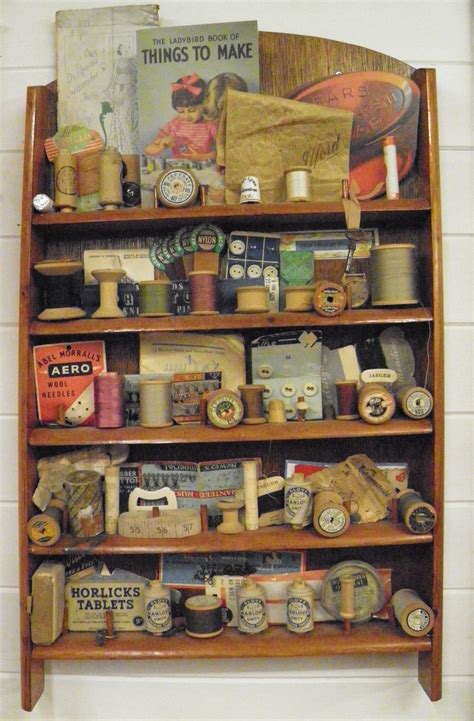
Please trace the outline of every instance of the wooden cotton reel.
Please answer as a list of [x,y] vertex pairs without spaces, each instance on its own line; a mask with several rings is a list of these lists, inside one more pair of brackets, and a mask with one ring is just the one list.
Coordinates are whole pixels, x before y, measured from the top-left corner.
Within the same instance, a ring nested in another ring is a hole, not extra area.
[[43,278],[43,283],[45,287],[45,308],[38,316],[38,320],[47,321],[68,320],[82,318],[87,313],[77,305],[74,290],[74,277],[82,268],[82,262],[73,260],[52,260],[36,263],[34,268]]
[[415,637],[420,637],[428,634],[431,630],[434,624],[435,618],[433,610],[424,602],[414,590],[410,589],[401,589],[393,594],[391,601],[395,617],[404,631],[409,635]]
[[368,383],[359,391],[358,410],[361,418],[368,423],[373,424],[382,424],[388,421],[393,415],[395,411],[396,405],[394,396],[384,385],[376,383]]
[[343,287],[339,284],[334,282],[321,280],[316,284],[313,297],[313,309],[320,315],[326,317],[333,317],[339,315],[345,308],[347,304],[347,297]]
[[118,282],[124,277],[126,273],[123,269],[111,268],[107,269],[98,269],[91,271],[91,275],[100,283],[100,303],[99,307],[92,315],[93,318],[109,318],[124,317],[124,312],[118,307]]
[[321,535],[327,537],[336,537],[341,535],[349,528],[350,522],[349,513],[343,504],[343,500],[337,493],[330,491],[321,491],[315,494],[313,504],[313,524],[316,531]]
[[419,301],[419,296],[416,257],[416,247],[412,244],[387,244],[372,247],[370,261],[371,295],[371,306],[402,305],[416,305]]

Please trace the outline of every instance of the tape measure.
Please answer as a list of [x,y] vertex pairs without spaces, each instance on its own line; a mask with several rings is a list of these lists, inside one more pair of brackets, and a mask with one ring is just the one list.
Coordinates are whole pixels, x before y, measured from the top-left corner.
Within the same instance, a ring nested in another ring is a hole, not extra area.
[[182,538],[198,534],[202,530],[200,513],[192,509],[169,509],[160,507],[158,516],[153,516],[153,510],[148,507],[144,510],[122,513],[118,518],[118,533],[123,536],[141,538]]
[[339,315],[345,309],[347,302],[347,297],[342,285],[328,281],[321,280],[316,284],[313,299],[313,306],[315,311],[320,315],[327,317],[331,317]]

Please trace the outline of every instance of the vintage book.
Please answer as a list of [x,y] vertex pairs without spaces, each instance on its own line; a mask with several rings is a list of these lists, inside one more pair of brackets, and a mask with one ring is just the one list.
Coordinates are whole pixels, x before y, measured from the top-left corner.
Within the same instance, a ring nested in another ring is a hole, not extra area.
[[[200,462],[164,461],[150,461],[120,465],[120,512],[128,511],[128,499],[131,492],[138,487],[148,491],[158,491],[168,486],[176,495],[178,508],[199,509],[202,504],[207,506],[209,525],[214,526],[220,522],[223,513],[217,507],[218,502],[225,498],[234,498],[238,489],[243,487],[243,460],[255,460],[258,464],[257,476],[261,476],[261,460],[257,458],[239,458],[233,459]],[[145,500],[139,505],[147,505]]]
[[137,58],[139,121],[139,141],[141,157],[141,179],[142,205],[153,205],[156,180],[164,169],[182,167],[190,169],[200,183],[208,186],[207,201],[208,205],[224,203],[224,179],[216,164],[215,141],[226,89],[230,87],[245,92],[259,92],[259,53],[257,24],[254,20],[241,22],[164,28],[153,28],[137,31]]
[[75,341],[34,346],[33,353],[38,417],[40,424],[55,424],[67,426],[94,426],[94,377],[106,370],[105,342],[97,341]]
[[138,125],[136,91],[136,29],[159,25],[159,4],[115,6],[102,8],[58,11],[56,17],[57,67],[58,101],[58,127],[80,123],[100,133],[106,145],[114,146],[123,154],[138,154]]

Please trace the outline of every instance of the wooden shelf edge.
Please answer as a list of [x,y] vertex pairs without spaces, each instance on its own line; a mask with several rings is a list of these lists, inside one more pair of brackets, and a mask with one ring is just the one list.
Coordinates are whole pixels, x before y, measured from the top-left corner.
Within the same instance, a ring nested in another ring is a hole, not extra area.
[[405,308],[347,310],[334,318],[320,316],[313,312],[295,313],[288,312],[248,314],[218,314],[214,316],[175,316],[160,318],[139,317],[101,320],[90,319],[50,322],[32,321],[30,328],[30,336],[55,336],[151,332],[162,331],[171,332],[196,331],[200,330],[211,331],[278,328],[301,326],[302,327],[331,327],[396,323],[404,324],[409,323],[430,322],[434,319],[431,309],[415,307]]
[[294,531],[287,526],[274,526],[234,535],[222,534],[212,530],[181,539],[154,539],[130,538],[118,535],[110,536],[105,535],[91,539],[82,540],[69,535],[62,537],[55,545],[47,547],[31,544],[28,551],[35,556],[52,556],[81,554],[96,555],[179,553],[229,552],[236,551],[254,551],[270,549],[280,551],[291,551],[304,549],[342,548],[425,544],[433,542],[432,534],[412,534],[404,526],[386,521],[381,521],[376,523],[352,524],[345,534],[334,538],[326,538],[319,535],[311,528]]
[[200,658],[215,659],[232,658],[328,656],[342,655],[407,653],[429,651],[432,645],[429,637],[411,638],[384,621],[372,621],[362,626],[354,626],[349,633],[345,633],[340,623],[317,623],[314,631],[300,636],[292,633],[282,626],[274,626],[251,638],[235,629],[225,628],[221,635],[210,639],[194,639],[182,633],[166,638],[156,637],[143,631],[119,633],[118,637],[109,641],[102,647],[96,644],[94,634],[89,632],[70,632],[63,635],[51,646],[34,646],[32,652],[32,658],[46,660],[124,660]]

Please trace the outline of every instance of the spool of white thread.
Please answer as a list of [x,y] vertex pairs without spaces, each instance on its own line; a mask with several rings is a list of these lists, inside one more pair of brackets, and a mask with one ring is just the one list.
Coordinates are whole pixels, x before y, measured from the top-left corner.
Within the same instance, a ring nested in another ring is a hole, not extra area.
[[165,427],[173,424],[171,394],[171,381],[163,380],[146,380],[140,382],[140,425],[144,427]]
[[397,150],[394,136],[387,136],[383,138],[383,146],[384,162],[386,169],[386,178],[385,182],[386,186],[386,197],[391,200],[399,198],[399,184],[397,160]]
[[371,306],[418,304],[419,300],[416,254],[416,247],[412,244],[387,244],[375,246],[371,249],[370,266],[371,290]]
[[257,462],[252,460],[242,461],[243,471],[244,491],[245,513],[245,522],[246,530],[255,530],[259,529],[258,516],[257,475]]
[[311,201],[310,182],[312,168],[307,166],[295,166],[284,171],[286,186],[286,199],[293,202],[302,201]]

